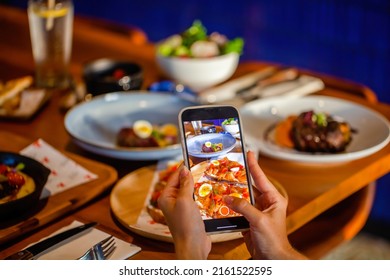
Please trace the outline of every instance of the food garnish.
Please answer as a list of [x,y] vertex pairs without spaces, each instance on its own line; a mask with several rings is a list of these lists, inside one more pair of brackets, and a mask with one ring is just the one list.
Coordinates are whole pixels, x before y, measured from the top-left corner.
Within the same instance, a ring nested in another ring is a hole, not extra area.
[[211,184],[205,183],[203,184],[199,187],[198,193],[200,197],[204,197],[208,195],[212,190],[212,188]]
[[180,34],[173,35],[162,41],[158,46],[158,53],[163,56],[165,56],[195,58],[202,58],[213,57],[234,52],[235,53],[241,54],[244,46],[244,40],[240,37],[230,40],[224,35],[217,32],[214,32],[209,35],[207,34],[207,30],[200,20],[195,20],[191,27],[190,27]]
[[117,136],[117,145],[124,147],[164,147],[178,143],[178,131],[176,125],[170,123],[162,125],[152,125],[149,121],[143,120],[137,120],[133,125],[133,127],[125,127],[120,130]]
[[134,133],[139,137],[143,139],[150,137],[153,131],[153,127],[150,122],[143,120],[139,120],[135,122],[133,126]]

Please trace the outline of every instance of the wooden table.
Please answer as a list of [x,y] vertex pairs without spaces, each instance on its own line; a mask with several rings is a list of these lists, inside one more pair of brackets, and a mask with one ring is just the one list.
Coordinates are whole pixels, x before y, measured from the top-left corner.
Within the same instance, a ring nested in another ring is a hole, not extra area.
[[[342,242],[355,236],[364,224],[371,208],[375,189],[373,182],[390,171],[390,144],[383,149],[366,158],[345,163],[321,165],[305,164],[278,160],[262,156],[261,165],[267,174],[279,181],[288,192],[289,200],[287,223],[287,228],[292,244],[311,258],[318,258]],[[144,69],[145,78],[143,88],[146,89],[152,82],[165,78],[158,69],[154,57],[154,45],[147,42],[146,37],[140,30],[114,26],[104,23],[94,24],[90,20],[76,18],[74,26],[74,38],[71,71],[76,79],[81,79],[82,65],[89,60],[104,57],[132,60],[138,62]],[[142,247],[142,251],[132,259],[175,259],[173,245],[139,236],[120,225],[110,211],[109,192],[105,192],[90,202],[43,226],[0,245],[0,259],[47,235],[77,219],[83,222],[95,221],[99,223],[99,228]],[[119,178],[141,167],[153,164],[156,162],[140,162],[111,159],[93,154],[80,149],[72,143],[63,125],[64,115],[59,109],[59,100],[62,94],[55,91],[50,101],[32,120],[26,122],[0,121],[0,130],[14,133],[32,140],[42,138],[56,148],[96,161],[112,166],[118,171]],[[5,80],[33,73],[34,68],[30,43],[26,11],[0,6],[0,79]],[[352,82],[308,71],[301,71],[322,78],[326,86],[319,94],[343,98],[363,104],[379,112],[390,120],[390,106],[376,102],[375,94],[366,87]],[[214,244],[209,259],[247,259],[249,255],[241,239]],[[254,62],[246,62],[239,65],[234,77],[265,67],[268,63]]]

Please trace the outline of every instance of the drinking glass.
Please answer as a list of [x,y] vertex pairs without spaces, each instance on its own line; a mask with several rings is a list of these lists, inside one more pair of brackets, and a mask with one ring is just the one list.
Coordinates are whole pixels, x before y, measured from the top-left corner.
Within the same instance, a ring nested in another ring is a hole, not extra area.
[[74,10],[72,0],[29,0],[28,5],[28,15],[33,55],[35,63],[35,67],[36,85],[40,87],[53,88],[64,88],[68,86],[70,82],[69,67],[72,43],[73,21],[73,16]]
[[201,134],[202,122],[203,121],[191,121],[191,123],[193,127],[195,135],[197,135]]

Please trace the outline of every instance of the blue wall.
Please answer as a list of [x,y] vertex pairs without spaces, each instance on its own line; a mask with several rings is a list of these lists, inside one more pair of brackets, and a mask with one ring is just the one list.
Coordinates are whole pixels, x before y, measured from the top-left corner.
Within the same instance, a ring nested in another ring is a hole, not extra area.
[[[90,1],[74,0],[76,14],[93,16],[139,27],[145,31],[150,41],[156,42],[172,34],[183,30],[189,26],[194,19],[200,19],[210,31],[218,31],[232,38],[238,36],[245,38],[246,44],[242,60],[261,60],[293,65],[349,79],[365,84],[375,91],[380,101],[390,103],[390,83],[388,82],[390,73],[390,0],[280,0],[249,0],[233,1],[213,0],[159,1],[155,0],[133,1],[114,0],[106,1]],[[390,207],[387,201],[390,196],[390,174],[380,179],[375,204],[370,220],[390,222]],[[26,1],[18,0],[0,1],[26,8]]]

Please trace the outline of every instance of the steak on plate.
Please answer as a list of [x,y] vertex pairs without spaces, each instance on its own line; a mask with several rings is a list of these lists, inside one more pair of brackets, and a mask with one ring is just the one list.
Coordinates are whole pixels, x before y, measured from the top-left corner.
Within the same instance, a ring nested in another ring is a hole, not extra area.
[[335,153],[345,151],[346,148],[350,143],[352,139],[352,132],[348,123],[342,120],[338,120],[328,114],[320,113],[316,113],[313,111],[308,111],[300,114],[292,123],[291,138],[294,144],[294,148],[300,151],[308,152]]

